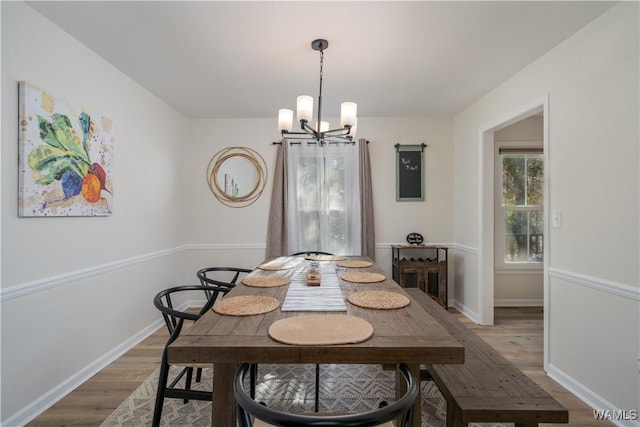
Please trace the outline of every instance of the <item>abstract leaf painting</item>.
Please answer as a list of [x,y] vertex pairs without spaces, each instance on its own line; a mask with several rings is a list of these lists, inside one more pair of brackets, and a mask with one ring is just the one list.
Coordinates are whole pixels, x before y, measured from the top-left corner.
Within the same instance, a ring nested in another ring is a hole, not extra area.
[[113,193],[112,178],[113,145],[111,120],[55,98],[44,90],[25,82],[19,82],[20,105],[19,118],[19,189],[18,214],[23,217],[58,216],[105,216],[111,214]]

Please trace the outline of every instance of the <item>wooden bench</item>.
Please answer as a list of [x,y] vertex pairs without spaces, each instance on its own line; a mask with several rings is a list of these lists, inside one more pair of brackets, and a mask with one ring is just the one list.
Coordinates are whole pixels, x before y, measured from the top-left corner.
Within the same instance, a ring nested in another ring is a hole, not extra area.
[[465,363],[461,365],[427,365],[428,374],[432,377],[447,402],[447,427],[467,426],[468,422],[496,422],[515,423],[516,427],[525,427],[536,426],[540,423],[568,423],[568,411],[564,407],[526,375],[470,329],[465,326],[421,290],[408,288],[406,292],[433,317],[439,321],[445,329],[465,347]]

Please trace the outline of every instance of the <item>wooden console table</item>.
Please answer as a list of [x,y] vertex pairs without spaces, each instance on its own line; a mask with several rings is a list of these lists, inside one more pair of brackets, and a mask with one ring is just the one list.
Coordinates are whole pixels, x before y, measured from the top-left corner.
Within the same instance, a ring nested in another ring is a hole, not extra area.
[[392,275],[394,280],[404,288],[419,288],[446,309],[448,305],[447,291],[448,287],[448,247],[437,245],[422,245],[392,245]]

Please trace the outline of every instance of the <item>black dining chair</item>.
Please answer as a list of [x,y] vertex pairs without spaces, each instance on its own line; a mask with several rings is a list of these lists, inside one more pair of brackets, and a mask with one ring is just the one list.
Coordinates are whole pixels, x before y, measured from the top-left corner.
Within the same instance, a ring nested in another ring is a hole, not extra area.
[[[196,275],[203,286],[215,286],[228,288],[229,290],[235,286],[240,277],[252,272],[252,270],[238,267],[206,267],[208,268],[203,268],[197,271]],[[207,294],[208,299],[213,295]],[[218,298],[218,294],[215,294],[215,298]],[[211,291],[205,291],[206,293]]]
[[[316,363],[315,368],[315,412],[319,412],[319,397],[320,375],[320,365]],[[335,254],[327,252],[321,251],[317,251],[303,251],[294,253],[289,256],[300,256],[304,255],[306,256],[319,255],[329,255],[331,256]]]
[[[178,398],[183,399],[185,403],[189,400],[195,400],[212,401],[212,392],[192,390],[191,386],[194,369],[202,369],[203,365],[184,365],[168,385],[170,366],[168,362],[167,353],[169,345],[177,339],[184,327],[184,322],[192,323],[196,321],[214,305],[216,297],[208,297],[206,303],[197,312],[189,311],[181,311],[176,308],[174,300],[183,301],[185,297],[195,292],[204,292],[208,295],[216,296],[228,292],[229,288],[217,286],[185,285],[166,289],[156,294],[153,300],[154,306],[161,312],[170,335],[168,340],[163,350],[158,383],[152,426],[159,426],[162,413],[162,409],[165,398]],[[177,387],[178,382],[185,377],[185,384],[183,388]]]
[[250,365],[244,364],[237,373],[234,382],[234,395],[237,406],[238,419],[240,427],[254,427],[253,418],[262,422],[255,424],[288,427],[309,426],[336,427],[340,426],[357,427],[385,425],[392,426],[395,419],[401,417],[400,427],[408,427],[412,425],[415,411],[414,405],[419,393],[419,382],[406,364],[399,364],[398,369],[401,374],[397,377],[406,380],[406,391],[396,401],[372,410],[353,414],[294,414],[277,410],[267,407],[248,394],[245,388],[245,378],[250,369]]
[[[234,288],[240,279],[253,271],[247,268],[222,266],[220,267],[209,267],[203,268],[197,271],[196,275],[200,282],[204,286],[213,286],[220,290],[205,290],[206,297],[215,301],[223,296],[233,288]],[[252,395],[255,395],[255,379],[258,373],[258,364],[253,364],[251,368],[253,381],[252,382]],[[200,380],[202,370],[199,368],[196,372],[196,381]]]

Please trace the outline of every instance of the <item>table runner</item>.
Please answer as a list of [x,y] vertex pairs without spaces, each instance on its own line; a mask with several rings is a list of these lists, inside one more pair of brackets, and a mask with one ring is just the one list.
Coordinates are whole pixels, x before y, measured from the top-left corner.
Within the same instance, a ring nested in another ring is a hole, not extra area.
[[296,267],[283,302],[281,307],[281,311],[347,311],[345,300],[340,289],[340,283],[335,270],[335,263],[331,262],[326,264],[321,264],[321,286],[307,286],[306,279],[307,265],[303,263]]

